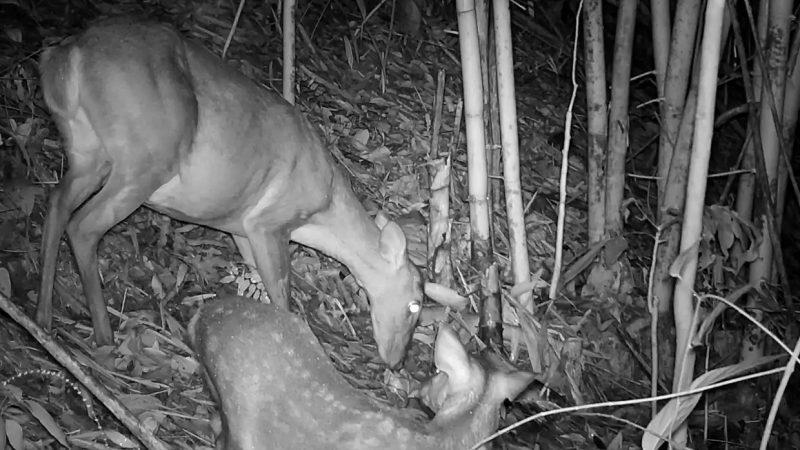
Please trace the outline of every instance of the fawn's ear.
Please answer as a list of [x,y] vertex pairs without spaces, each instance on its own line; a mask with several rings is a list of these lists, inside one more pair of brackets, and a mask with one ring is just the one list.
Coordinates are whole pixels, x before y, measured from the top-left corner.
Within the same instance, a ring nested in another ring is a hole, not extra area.
[[492,390],[488,393],[496,402],[502,402],[507,399],[512,401],[526,389],[535,378],[534,374],[526,371],[515,370],[507,373],[492,373],[493,382],[489,384]]
[[446,373],[448,377],[448,383],[452,389],[456,390],[469,384],[471,376],[471,366],[469,357],[463,345],[456,334],[449,326],[442,324],[439,329],[435,344],[434,354],[434,358],[436,366],[440,371]]

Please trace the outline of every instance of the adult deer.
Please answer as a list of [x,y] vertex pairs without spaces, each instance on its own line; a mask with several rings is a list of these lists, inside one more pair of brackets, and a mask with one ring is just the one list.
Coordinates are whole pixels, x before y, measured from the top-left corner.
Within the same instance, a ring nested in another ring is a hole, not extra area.
[[360,203],[313,126],[299,111],[273,92],[260,87],[201,46],[185,38],[169,26],[126,19],[114,19],[94,25],[68,43],[44,51],[40,65],[44,98],[67,144],[69,170],[51,195],[42,244],[42,276],[36,321],[48,329],[52,319],[52,292],[59,241],[66,227],[90,309],[97,344],[110,344],[113,338],[98,270],[97,249],[100,238],[142,204],[169,216],[231,233],[244,259],[257,268],[273,303],[288,308],[289,239],[319,250],[345,263],[369,295],[375,339],[381,356],[391,367],[401,362],[418,318],[422,299],[420,274],[406,256],[406,240],[399,226],[381,216],[373,220]]

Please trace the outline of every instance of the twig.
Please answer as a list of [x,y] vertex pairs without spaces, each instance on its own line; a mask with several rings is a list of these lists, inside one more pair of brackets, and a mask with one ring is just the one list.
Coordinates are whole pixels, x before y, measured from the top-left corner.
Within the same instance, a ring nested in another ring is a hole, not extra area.
[[79,382],[91,393],[124,425],[150,450],[165,450],[169,448],[151,432],[143,426],[133,414],[104,386],[100,384],[92,377],[83,370],[79,363],[54,341],[49,335],[26,315],[19,307],[14,304],[4,295],[0,293],[0,308],[22,327],[58,362]]
[[238,24],[245,1],[246,0],[240,0],[240,2],[232,25],[225,42],[222,53],[222,58],[225,59],[227,52]]

